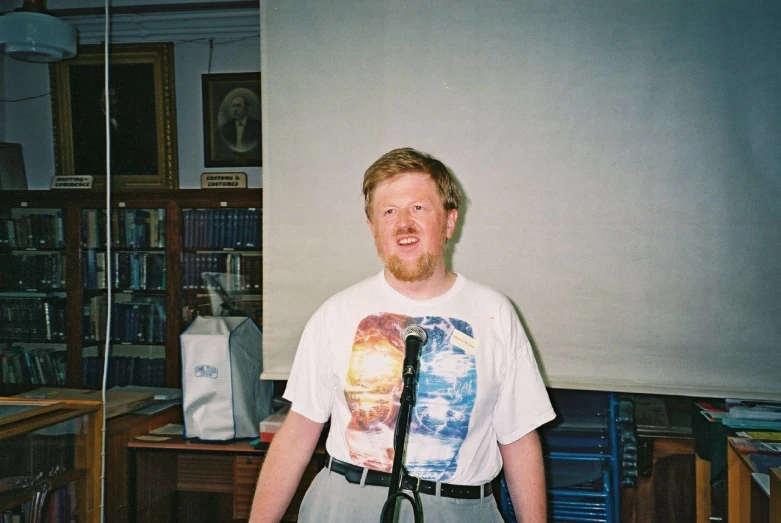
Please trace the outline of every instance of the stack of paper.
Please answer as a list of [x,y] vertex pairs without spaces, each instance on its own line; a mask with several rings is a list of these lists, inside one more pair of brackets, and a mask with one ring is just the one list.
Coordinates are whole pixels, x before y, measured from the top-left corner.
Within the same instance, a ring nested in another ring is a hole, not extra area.
[[111,390],[130,392],[137,392],[152,393],[154,396],[154,400],[167,400],[182,399],[182,388],[155,387],[145,386],[127,385],[129,386],[114,386]]
[[696,404],[699,408],[702,415],[711,422],[722,420],[728,413],[727,403],[715,401],[710,401],[708,402],[697,402]]
[[781,403],[767,401],[749,400],[726,400],[728,411],[727,417],[736,418],[757,420],[770,421],[781,421]]
[[771,401],[759,400],[749,400],[727,399],[726,403],[728,411],[723,417],[722,422],[725,426],[736,428],[747,428],[777,430],[781,430],[781,403]]

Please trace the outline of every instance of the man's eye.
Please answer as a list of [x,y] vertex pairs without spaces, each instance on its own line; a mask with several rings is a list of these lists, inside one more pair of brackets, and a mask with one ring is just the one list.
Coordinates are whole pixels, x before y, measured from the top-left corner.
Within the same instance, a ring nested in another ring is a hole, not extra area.
[[421,205],[416,205],[415,204],[414,209],[419,211],[423,209],[423,206]]
[[386,209],[384,213],[384,214],[389,215],[394,213],[396,211],[393,209]]

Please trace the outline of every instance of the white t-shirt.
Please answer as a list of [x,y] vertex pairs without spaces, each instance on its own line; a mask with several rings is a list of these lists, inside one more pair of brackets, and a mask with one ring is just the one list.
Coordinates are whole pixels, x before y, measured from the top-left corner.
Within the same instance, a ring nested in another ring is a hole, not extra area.
[[360,466],[388,472],[392,471],[394,433],[399,410],[404,352],[403,329],[415,323],[425,329],[429,338],[421,350],[416,403],[413,408],[405,461],[408,473],[421,479],[474,486],[491,481],[503,466],[497,443],[511,443],[555,417],[526,334],[508,298],[459,274],[453,287],[444,295],[428,300],[413,300],[392,289],[381,272],[331,297],[312,315],[302,335],[284,397],[292,402],[292,410],[316,422],[332,421],[325,448],[334,458]]

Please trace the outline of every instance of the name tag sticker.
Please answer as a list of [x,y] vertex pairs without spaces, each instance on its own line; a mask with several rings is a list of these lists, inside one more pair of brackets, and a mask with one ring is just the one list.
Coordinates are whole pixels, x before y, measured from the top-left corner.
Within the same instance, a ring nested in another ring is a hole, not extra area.
[[475,354],[477,349],[478,344],[476,340],[470,336],[456,329],[451,336],[450,343],[454,346],[459,348],[463,350],[469,354]]

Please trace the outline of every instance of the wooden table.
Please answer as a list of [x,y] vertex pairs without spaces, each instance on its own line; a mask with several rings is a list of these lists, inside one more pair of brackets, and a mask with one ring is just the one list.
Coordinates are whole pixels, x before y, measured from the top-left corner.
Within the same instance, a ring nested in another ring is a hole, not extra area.
[[182,423],[182,409],[180,404],[150,415],[145,415],[130,413],[118,416],[107,420],[106,437],[105,521],[113,523],[125,523],[129,522],[130,502],[129,469],[130,453],[127,446],[136,436],[146,434],[153,429],[169,423]]
[[770,509],[769,514],[771,522],[781,521],[781,468],[773,468],[770,472]]
[[[146,522],[173,521],[186,521],[190,523],[217,521],[247,521],[260,469],[266,452],[253,448],[247,440],[235,440],[228,442],[205,442],[176,436],[163,441],[147,441],[136,438],[128,443],[130,451],[131,521]],[[322,454],[316,454],[306,470],[298,490],[285,516],[283,521],[296,521],[299,506],[305,492],[314,477],[322,466]]]
[[[728,495],[728,523],[751,523],[757,521],[781,521],[781,519],[769,519],[769,499],[762,489],[754,482],[751,475],[756,470],[750,458],[750,453],[736,447],[736,443],[740,438],[729,437],[727,449]],[[781,504],[777,499],[776,503]]]

